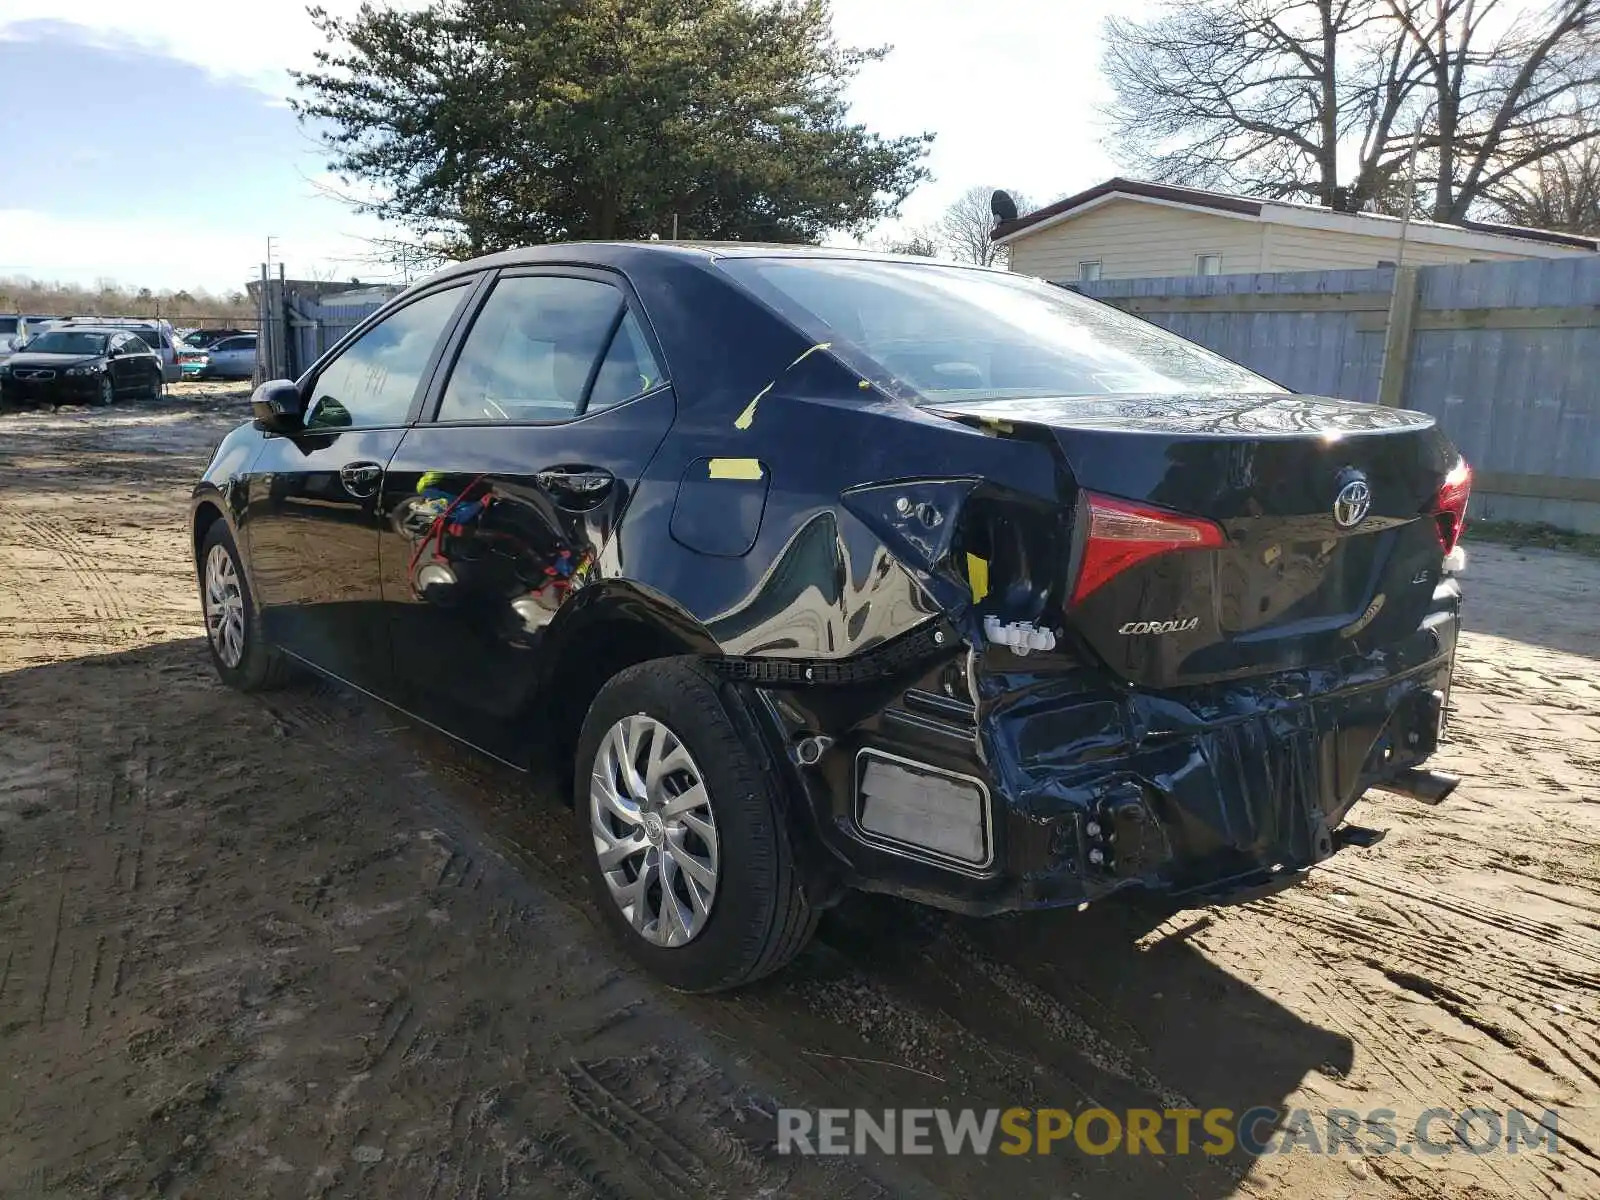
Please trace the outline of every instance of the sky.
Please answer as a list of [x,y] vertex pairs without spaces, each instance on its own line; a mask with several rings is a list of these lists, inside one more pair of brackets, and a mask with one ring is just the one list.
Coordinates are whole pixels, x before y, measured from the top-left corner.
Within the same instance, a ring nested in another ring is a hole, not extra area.
[[[105,279],[136,287],[232,290],[258,274],[269,243],[292,277],[395,279],[394,267],[376,261],[370,238],[399,232],[331,197],[325,154],[287,106],[290,68],[308,66],[319,41],[301,0],[257,0],[250,6],[202,0],[165,0],[155,7],[118,0],[0,0],[0,112],[7,114],[0,143],[0,275],[84,283]],[[938,135],[927,164],[935,176],[905,203],[901,221],[878,234],[933,221],[953,198],[972,185],[1010,187],[1043,201],[1090,186],[1117,172],[1102,145],[1094,107],[1108,97],[1098,71],[1102,22],[1108,13],[1128,14],[1147,0],[834,0],[835,32],[848,45],[893,45],[887,61],[866,66],[851,89],[852,118],[885,137],[927,131]],[[359,0],[322,0],[335,13],[354,11]]]

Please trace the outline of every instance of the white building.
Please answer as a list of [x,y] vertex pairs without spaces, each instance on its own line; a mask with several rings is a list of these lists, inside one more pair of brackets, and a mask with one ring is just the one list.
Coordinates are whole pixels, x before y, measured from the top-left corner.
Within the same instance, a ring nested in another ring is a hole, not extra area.
[[1223,194],[1195,189],[1116,178],[996,227],[993,237],[1009,249],[1011,270],[1059,283],[1090,282],[1101,279],[1369,268],[1398,264],[1421,266],[1460,262],[1562,257],[1595,253],[1600,247],[1595,238],[1476,222],[1450,225]]

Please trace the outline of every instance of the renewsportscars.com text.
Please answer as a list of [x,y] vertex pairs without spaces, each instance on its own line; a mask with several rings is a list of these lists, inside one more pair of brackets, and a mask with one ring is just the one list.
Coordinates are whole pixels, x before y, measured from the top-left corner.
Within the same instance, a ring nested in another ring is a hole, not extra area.
[[1237,1113],[1231,1109],[1090,1109],[1076,1113],[1064,1108],[1020,1109],[779,1109],[777,1147],[779,1154],[1013,1155],[1088,1154],[1172,1155],[1287,1154],[1413,1155],[1559,1153],[1558,1114],[1550,1109],[1536,1115],[1517,1110],[1430,1108],[1406,1123],[1391,1109],[1330,1109],[1323,1113],[1260,1107]]

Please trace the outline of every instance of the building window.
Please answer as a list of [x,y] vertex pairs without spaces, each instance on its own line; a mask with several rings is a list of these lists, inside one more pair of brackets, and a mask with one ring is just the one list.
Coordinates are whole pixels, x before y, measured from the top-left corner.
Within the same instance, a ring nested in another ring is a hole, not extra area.
[[1102,262],[1098,260],[1079,262],[1078,267],[1078,280],[1083,283],[1098,282],[1102,277]]
[[1200,276],[1215,276],[1221,274],[1222,258],[1221,254],[1199,254],[1196,259],[1196,266],[1195,275]]

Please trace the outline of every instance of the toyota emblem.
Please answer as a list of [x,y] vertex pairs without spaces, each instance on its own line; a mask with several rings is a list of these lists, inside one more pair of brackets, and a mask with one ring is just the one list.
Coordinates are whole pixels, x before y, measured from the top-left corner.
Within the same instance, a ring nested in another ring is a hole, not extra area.
[[1366,481],[1358,478],[1345,483],[1338,493],[1333,505],[1333,513],[1336,523],[1342,528],[1351,528],[1361,523],[1367,516],[1371,506],[1371,496],[1370,489]]

